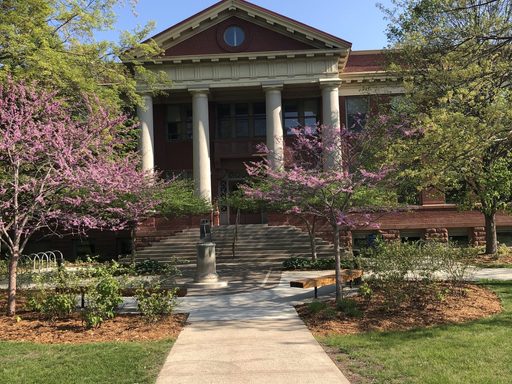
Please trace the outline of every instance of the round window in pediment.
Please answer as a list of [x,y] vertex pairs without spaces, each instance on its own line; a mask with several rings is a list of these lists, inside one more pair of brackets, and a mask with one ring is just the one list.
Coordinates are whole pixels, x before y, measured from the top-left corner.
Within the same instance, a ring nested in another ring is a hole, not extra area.
[[234,25],[232,25],[225,29],[225,30],[223,34],[223,39],[224,41],[229,47],[236,48],[240,47],[245,41],[246,36],[244,31],[241,27]]

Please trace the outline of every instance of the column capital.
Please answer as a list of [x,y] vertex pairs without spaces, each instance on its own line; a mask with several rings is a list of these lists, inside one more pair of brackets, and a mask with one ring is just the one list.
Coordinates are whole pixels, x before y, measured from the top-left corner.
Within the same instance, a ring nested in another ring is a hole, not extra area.
[[339,79],[319,79],[319,82],[320,88],[325,89],[330,89],[339,88],[341,85],[341,80]]
[[207,85],[198,85],[196,86],[192,86],[188,88],[188,90],[191,94],[195,95],[198,94],[202,94],[206,95],[209,93],[210,89],[211,88]]
[[282,90],[284,86],[283,82],[279,81],[267,81],[261,83],[262,88],[265,92],[275,90],[281,91]]

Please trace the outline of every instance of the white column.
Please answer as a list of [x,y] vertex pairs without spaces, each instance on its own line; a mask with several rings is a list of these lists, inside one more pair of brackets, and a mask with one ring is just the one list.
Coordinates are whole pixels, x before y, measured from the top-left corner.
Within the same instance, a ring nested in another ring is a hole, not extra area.
[[154,169],[154,134],[153,111],[153,101],[151,95],[142,95],[143,102],[143,106],[137,106],[137,115],[140,122],[140,150],[142,158],[142,170],[152,172]]
[[192,90],[193,127],[193,167],[195,190],[196,195],[200,196],[210,202],[212,201],[211,182],[211,173],[209,129],[208,94],[208,89]]
[[328,147],[329,151],[324,154],[324,169],[331,169],[341,167],[342,161],[342,155],[340,145],[339,136],[335,134],[340,130],[341,126],[340,122],[339,99],[339,90],[340,80],[333,80],[323,81],[321,80],[320,84],[322,91],[322,102],[323,124],[323,135],[324,141]]
[[284,165],[283,138],[282,107],[282,99],[281,95],[282,85],[274,85],[270,86],[264,86],[263,88],[265,92],[266,100],[266,143],[268,148],[271,152],[269,159],[274,170],[275,169],[281,169]]

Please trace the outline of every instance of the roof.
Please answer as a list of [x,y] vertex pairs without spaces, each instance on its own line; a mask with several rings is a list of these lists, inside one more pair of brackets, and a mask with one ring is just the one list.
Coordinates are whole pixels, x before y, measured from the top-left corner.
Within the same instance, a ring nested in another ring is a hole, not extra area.
[[315,40],[324,43],[327,48],[339,48],[350,49],[352,43],[297,21],[244,0],[222,0],[190,17],[158,33],[150,38],[162,45],[169,41],[175,40],[185,33],[189,32],[199,27],[202,23],[214,20],[219,17],[220,13],[228,11],[239,11],[244,13],[253,18],[264,19],[269,26],[277,24],[285,27],[290,34],[297,34],[305,36],[307,40]]

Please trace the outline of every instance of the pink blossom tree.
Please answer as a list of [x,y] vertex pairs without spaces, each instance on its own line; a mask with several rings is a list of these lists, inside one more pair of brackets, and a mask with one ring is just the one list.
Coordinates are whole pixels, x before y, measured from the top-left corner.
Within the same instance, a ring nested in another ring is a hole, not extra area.
[[7,80],[5,84],[0,86],[0,197],[0,243],[8,249],[9,263],[8,296],[8,314],[15,315],[17,264],[28,242],[36,232],[67,233],[71,232],[82,233],[89,229],[119,230],[124,228],[145,215],[159,203],[154,198],[154,191],[162,185],[154,176],[136,169],[139,161],[135,155],[127,155],[121,158],[117,153],[123,144],[120,133],[126,120],[126,116],[111,116],[108,110],[86,99],[80,109],[80,115],[72,114],[71,107],[56,99],[54,93],[38,89],[34,86]]
[[284,169],[275,169],[269,159],[274,156],[265,147],[261,147],[261,151],[267,158],[246,165],[247,172],[252,178],[252,182],[242,187],[245,193],[250,198],[272,203],[279,203],[287,207],[287,213],[323,219],[331,226],[333,239],[336,276],[336,301],[342,299],[342,289],[340,259],[340,246],[339,235],[341,230],[349,230],[357,227],[369,225],[369,215],[362,213],[354,214],[354,212],[370,207],[380,193],[377,188],[379,182],[385,177],[387,170],[369,159],[373,157],[369,151],[370,138],[368,132],[351,132],[344,128],[340,129],[329,127],[307,127],[295,130],[291,145],[288,149],[289,156],[286,160]]

